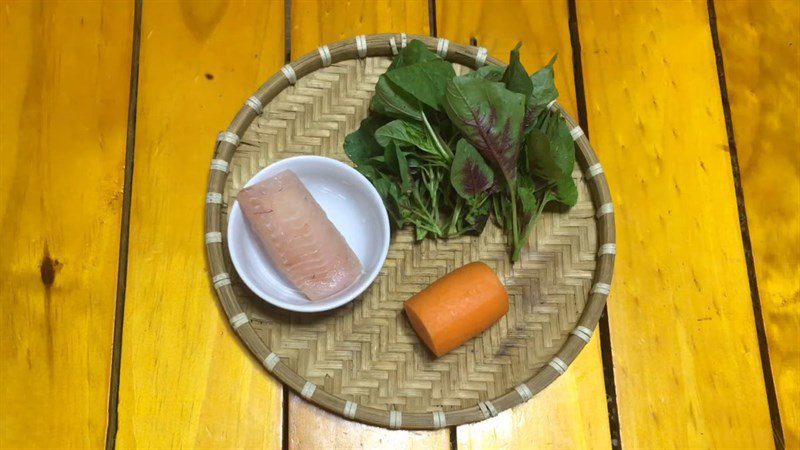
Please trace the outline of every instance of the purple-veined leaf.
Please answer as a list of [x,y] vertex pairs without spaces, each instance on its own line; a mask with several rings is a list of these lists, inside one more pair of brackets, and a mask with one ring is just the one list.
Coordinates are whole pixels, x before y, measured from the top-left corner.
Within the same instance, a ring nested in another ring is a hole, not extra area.
[[462,138],[457,144],[456,152],[453,161],[450,174],[451,184],[459,195],[465,199],[469,199],[489,189],[494,184],[494,175],[493,171],[474,147]]
[[488,81],[482,78],[456,77],[447,84],[444,106],[449,117],[475,148],[493,165],[499,169],[508,183],[512,184],[516,178],[517,162],[520,152],[521,128],[525,102],[524,95],[507,90],[502,83]]

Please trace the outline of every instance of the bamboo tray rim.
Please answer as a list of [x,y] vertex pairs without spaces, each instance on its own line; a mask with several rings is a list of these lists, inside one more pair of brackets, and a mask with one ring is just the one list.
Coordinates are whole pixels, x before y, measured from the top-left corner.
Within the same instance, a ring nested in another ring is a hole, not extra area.
[[449,61],[475,69],[486,64],[504,67],[504,63],[489,55],[486,48],[457,44],[446,39],[400,33],[359,36],[323,46],[284,66],[270,78],[246,101],[226,130],[219,134],[210,168],[205,215],[205,241],[211,282],[234,330],[250,350],[273,376],[307,400],[331,412],[352,420],[393,429],[436,429],[484,420],[530,399],[564,373],[590,339],[602,313],[610,290],[616,251],[614,209],[607,180],[597,157],[583,130],[555,100],[548,107],[562,114],[578,147],[577,158],[595,206],[598,241],[597,265],[588,300],[576,325],[554,357],[528,380],[503,395],[471,407],[448,411],[436,411],[429,413],[404,413],[361,405],[328,393],[302,377],[266,347],[253,328],[249,318],[238,303],[225,262],[222,232],[223,214],[222,200],[229,167],[242,135],[266,105],[285,89],[295,84],[297,80],[317,70],[345,60],[370,57],[392,57],[413,38],[419,40]]

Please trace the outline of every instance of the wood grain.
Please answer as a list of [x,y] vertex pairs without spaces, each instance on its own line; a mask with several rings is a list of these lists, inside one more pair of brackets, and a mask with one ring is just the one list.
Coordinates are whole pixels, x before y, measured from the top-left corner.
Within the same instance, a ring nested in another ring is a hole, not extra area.
[[[599,339],[595,336],[566,374],[530,401],[487,421],[458,427],[457,434],[458,447],[468,449],[497,448],[610,448],[610,438]],[[567,3],[562,1],[533,2],[519,1],[486,1],[462,2],[453,0],[437,1],[437,30],[439,36],[467,44],[474,37],[480,46],[486,47],[491,55],[507,62],[509,50],[522,41],[521,59],[527,70],[531,73],[547,63],[556,52],[560,56],[556,65],[556,83],[559,90],[559,101],[573,117],[577,117]]]
[[533,399],[524,404],[500,413],[497,417],[473,424],[460,426],[457,430],[457,443],[459,449],[479,450],[496,448],[507,449],[560,449],[611,448],[607,416],[601,363],[599,361],[599,339],[595,336],[569,368],[568,372],[559,378]]
[[800,3],[788,1],[773,0],[759,3],[736,1],[716,2],[717,24],[724,61],[728,92],[759,290],[773,376],[776,388],[785,439],[786,448],[800,448],[800,351],[797,344],[800,340],[800,135],[797,126],[800,121]]
[[284,19],[283,2],[205,2],[145,4],[143,9],[138,108],[127,295],[125,307],[117,448],[280,448],[282,436],[282,390],[236,338],[219,305],[207,274],[203,237],[204,193],[217,132],[226,126],[247,97],[282,64],[284,52],[283,29]]
[[0,11],[0,230],[5,238],[0,263],[0,349],[0,448],[102,448],[105,438],[120,229],[133,20],[133,2],[52,3],[5,2]]
[[[429,35],[427,0],[392,0],[345,2],[336,0],[316,1],[294,0],[291,7],[291,52],[293,60],[321,45],[363,34],[391,32],[403,32]],[[321,410],[290,394],[288,417],[289,449],[312,449],[333,446],[337,448],[350,448],[361,447],[374,449],[387,448],[447,448],[449,443],[449,430],[429,432],[414,432],[402,430],[388,430],[349,421],[327,413],[320,414]],[[315,423],[315,427],[309,427],[308,423]]]
[[773,442],[737,210],[731,165],[708,17],[706,2],[658,3],[632,2],[577,2],[590,135],[606,171],[614,195],[619,255],[612,298],[608,303],[622,445],[631,448],[770,448]]
[[289,402],[289,415],[288,428],[290,449],[319,449],[323,448],[338,449],[407,449],[412,450],[445,449],[449,447],[449,434],[446,429],[439,432],[391,430],[349,421],[315,406],[296,395],[291,395]]
[[517,43],[521,43],[521,60],[527,71],[532,72],[542,67],[557,53],[558,57],[555,67],[556,83],[559,92],[558,102],[563,105],[573,117],[577,118],[572,57],[572,49],[569,30],[567,3],[559,0],[530,1],[526,0],[478,0],[465,3],[458,0],[437,0],[437,35],[466,45],[474,38],[480,46],[488,48],[490,55],[508,63],[509,52]]
[[296,59],[324,44],[352,38],[361,34],[403,32],[424,35],[430,35],[427,0],[291,0],[291,51],[292,59]]

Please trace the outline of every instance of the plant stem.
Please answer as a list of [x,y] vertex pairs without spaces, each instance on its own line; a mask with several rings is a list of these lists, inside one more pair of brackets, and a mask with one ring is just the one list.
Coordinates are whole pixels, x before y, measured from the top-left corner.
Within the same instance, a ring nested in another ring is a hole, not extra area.
[[483,204],[487,202],[490,197],[484,193],[480,193],[478,199],[475,203],[474,209],[477,209],[483,206]]
[[502,196],[497,194],[492,200],[495,219],[497,223],[501,228],[505,228],[505,217],[504,212],[502,209]]
[[518,260],[521,252],[522,247],[523,247],[529,238],[530,233],[534,225],[535,225],[543,211],[544,207],[546,206],[547,202],[545,201],[546,195],[544,196],[540,202],[536,212],[535,213],[528,222],[523,231],[523,237],[522,241],[517,244],[515,244],[512,259],[514,261]]
[[420,223],[415,223],[416,226],[433,234],[438,237],[441,235],[441,230],[437,227],[432,227],[428,224]]
[[509,181],[508,183],[512,208],[512,229],[513,245],[515,249],[518,243],[519,235],[518,224],[517,211],[516,196],[515,183]]
[[451,222],[448,227],[447,232],[448,236],[453,235],[453,229],[457,226],[457,222],[459,217],[462,206],[463,201],[460,197],[456,200],[456,204],[452,214]]
[[421,220],[428,222],[430,222],[430,217],[429,217],[425,214],[421,213],[420,211],[416,209],[412,209],[411,211],[412,215],[416,216],[417,217]]
[[441,155],[444,160],[449,162],[452,158],[452,154],[445,150],[431,126],[424,111],[420,110],[422,118],[429,135],[434,142]]

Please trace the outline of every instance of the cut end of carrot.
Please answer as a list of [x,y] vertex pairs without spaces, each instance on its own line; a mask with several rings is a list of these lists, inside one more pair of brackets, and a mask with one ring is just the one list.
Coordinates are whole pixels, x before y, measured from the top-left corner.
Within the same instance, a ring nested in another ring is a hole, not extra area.
[[411,325],[415,332],[429,349],[438,357],[442,355],[436,351],[435,344],[429,332],[424,323],[414,309],[410,307],[408,301],[404,305],[404,309],[411,324]]

